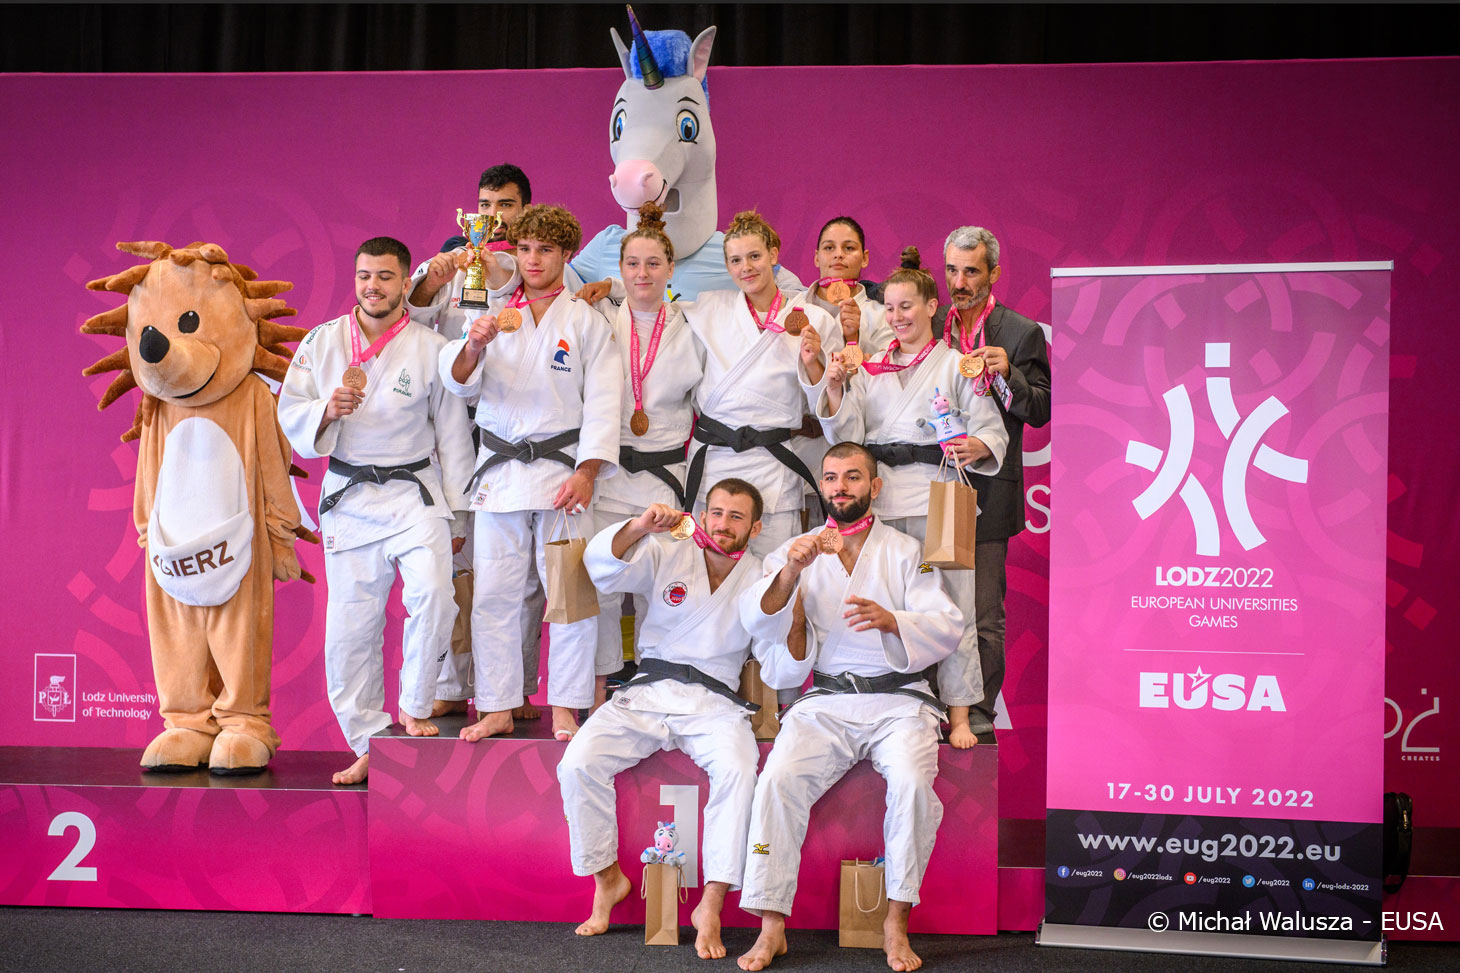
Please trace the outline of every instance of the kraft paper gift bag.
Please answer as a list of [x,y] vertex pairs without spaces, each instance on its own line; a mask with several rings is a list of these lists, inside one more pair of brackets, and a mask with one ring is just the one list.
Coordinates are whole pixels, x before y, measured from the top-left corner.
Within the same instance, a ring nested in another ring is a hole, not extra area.
[[751,714],[751,726],[756,740],[773,740],[778,733],[780,725],[777,713],[778,706],[776,691],[766,685],[761,675],[761,668],[758,660],[750,659],[743,667],[738,695],[750,702],[760,704],[760,710]]
[[840,880],[839,932],[839,946],[858,948],[882,948],[884,944],[883,926],[888,912],[888,903],[885,893],[884,865],[857,860],[842,860]]
[[[977,493],[968,483],[962,469],[953,464],[960,479],[953,481],[934,480],[930,485],[924,554],[924,561],[933,566],[946,570],[973,569],[976,539]],[[945,453],[945,464],[940,466],[940,473],[948,461]]]
[[472,581],[473,575],[471,571],[462,571],[453,576],[454,597],[457,613],[452,632],[451,641],[452,653],[458,655],[471,653],[471,616],[473,596]]
[[645,901],[645,945],[679,945],[679,904],[687,899],[687,890],[683,886],[683,873],[680,867],[667,864],[656,863],[645,865],[641,882],[641,896]]
[[[582,561],[587,541],[582,537],[573,537],[573,519],[560,516],[559,520],[566,519],[566,537],[545,543],[546,584],[545,588],[546,604],[545,621],[549,623],[570,624],[599,614],[598,595]],[[556,533],[557,520],[552,533]]]

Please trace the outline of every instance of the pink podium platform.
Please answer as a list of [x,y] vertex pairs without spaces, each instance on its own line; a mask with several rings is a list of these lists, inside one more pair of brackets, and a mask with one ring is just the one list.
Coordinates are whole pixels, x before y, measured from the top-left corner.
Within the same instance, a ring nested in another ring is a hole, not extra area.
[[[592,880],[573,876],[555,768],[565,746],[549,738],[547,720],[537,721],[509,737],[468,744],[454,738],[463,719],[441,719],[441,738],[410,738],[397,728],[373,739],[369,785],[370,855],[374,915],[390,917],[582,921],[591,902]],[[910,929],[926,933],[993,934],[998,927],[997,822],[997,746],[988,745],[960,751],[942,746],[937,792],[944,805],[944,817]],[[837,928],[840,860],[881,855],[885,785],[865,761],[843,778],[812,810],[791,927],[832,929]],[[691,822],[697,836],[709,782],[682,752],[659,752],[617,778],[621,864],[638,889],[640,851],[651,843],[656,821],[674,819],[684,837]],[[633,895],[611,915],[614,923],[643,923],[643,902]],[[751,925],[757,920],[738,909],[738,895],[731,893],[724,916],[727,925]],[[684,926],[699,895],[697,870],[680,920]],[[697,848],[697,842],[681,840],[681,849]]]
[[333,788],[329,775],[341,765],[339,753],[281,752],[266,773],[249,777],[214,777],[204,770],[180,774],[143,774],[138,766],[140,749],[0,747],[0,830],[6,850],[0,857],[0,904],[81,907],[363,913],[371,912],[367,862],[365,787]]

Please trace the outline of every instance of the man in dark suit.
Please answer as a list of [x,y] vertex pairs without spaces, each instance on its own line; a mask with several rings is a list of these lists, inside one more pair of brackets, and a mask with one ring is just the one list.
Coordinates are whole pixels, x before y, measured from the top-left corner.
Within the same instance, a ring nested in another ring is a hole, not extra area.
[[1036,322],[991,299],[991,288],[1000,279],[999,245],[992,233],[982,227],[966,226],[954,230],[945,241],[945,275],[956,326],[946,331],[947,309],[940,309],[934,319],[934,334],[942,333],[954,348],[982,355],[994,381],[989,390],[1002,415],[1010,442],[1000,471],[992,476],[971,475],[980,506],[975,547],[975,605],[985,698],[970,711],[970,729],[979,734],[992,732],[995,702],[1004,680],[1006,561],[1009,538],[1025,529],[1022,437],[1025,424],[1041,427],[1050,420],[1050,370],[1044,333]]

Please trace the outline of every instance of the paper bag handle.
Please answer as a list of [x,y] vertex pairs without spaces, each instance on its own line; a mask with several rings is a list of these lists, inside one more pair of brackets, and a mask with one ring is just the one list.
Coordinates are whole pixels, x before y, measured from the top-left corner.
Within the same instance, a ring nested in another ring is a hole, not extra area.
[[862,864],[871,867],[871,862],[864,863],[857,859],[854,863],[854,903],[857,909],[864,914],[871,914],[881,907],[885,890],[885,881],[878,889],[878,898],[870,908],[861,907],[859,885]]
[[[683,868],[680,866],[675,866],[677,893],[678,901],[682,904],[687,903],[688,888],[685,884]],[[646,899],[647,893],[647,882],[641,879],[641,900]]]
[[548,536],[556,540],[560,539],[558,532],[560,524],[564,524],[568,540],[583,538],[582,532],[578,531],[578,538],[574,538],[573,524],[575,515],[568,515],[566,508],[559,508],[550,526]]
[[972,490],[972,486],[962,465],[952,460],[949,452],[945,444],[939,444],[943,453],[936,476],[937,480],[941,481],[945,470],[950,468],[954,470],[958,481]]

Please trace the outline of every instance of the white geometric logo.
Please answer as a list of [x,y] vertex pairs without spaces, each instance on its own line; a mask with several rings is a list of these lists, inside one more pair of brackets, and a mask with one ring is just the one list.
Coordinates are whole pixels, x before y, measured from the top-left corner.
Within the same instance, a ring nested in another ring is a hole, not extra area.
[[[1222,470],[1221,493],[1227,521],[1244,550],[1252,550],[1267,541],[1251,517],[1246,494],[1246,475],[1252,465],[1272,476],[1294,483],[1307,483],[1308,461],[1286,455],[1259,442],[1268,429],[1289,410],[1271,395],[1244,419],[1237,413],[1228,376],[1208,375],[1206,382],[1207,401],[1217,425],[1229,443]],[[1214,506],[1206,489],[1188,470],[1194,448],[1195,428],[1192,404],[1184,385],[1175,386],[1163,395],[1171,425],[1170,443],[1165,451],[1142,442],[1128,442],[1125,462],[1158,474],[1132,504],[1142,521],[1158,511],[1178,492],[1189,513],[1196,533],[1198,556],[1220,556],[1221,535]],[[1207,370],[1230,368],[1230,346],[1227,342],[1205,344],[1205,363]]]

